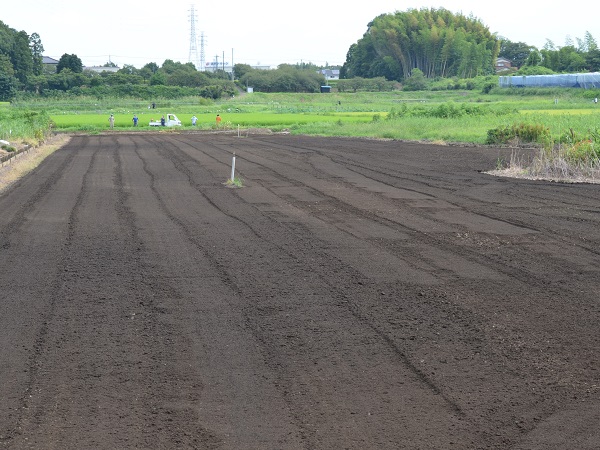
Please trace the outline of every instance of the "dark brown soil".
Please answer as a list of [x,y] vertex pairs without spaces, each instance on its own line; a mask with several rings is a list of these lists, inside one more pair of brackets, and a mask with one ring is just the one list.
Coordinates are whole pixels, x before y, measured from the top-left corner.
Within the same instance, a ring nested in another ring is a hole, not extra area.
[[[511,154],[509,149],[467,148],[368,140],[269,135],[166,134],[77,136],[0,196],[0,447],[14,449],[184,449],[600,449],[600,186],[497,178],[483,173]],[[226,188],[233,152],[243,189]]]

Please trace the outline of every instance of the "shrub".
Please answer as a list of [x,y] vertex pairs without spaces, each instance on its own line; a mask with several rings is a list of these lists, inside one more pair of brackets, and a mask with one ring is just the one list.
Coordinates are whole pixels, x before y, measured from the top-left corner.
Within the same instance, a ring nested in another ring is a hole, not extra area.
[[577,142],[567,148],[565,152],[565,157],[568,161],[573,163],[588,162],[600,159],[600,146],[596,145],[592,140],[583,140],[578,142]]
[[481,105],[474,105],[464,103],[460,104],[452,102],[448,102],[433,106],[429,106],[420,104],[416,105],[408,106],[404,103],[397,109],[392,107],[386,118],[390,120],[403,117],[418,117],[431,118],[454,119],[464,117],[480,117],[490,115],[500,116],[514,112],[509,107],[488,107]]
[[505,144],[515,139],[524,143],[538,143],[542,144],[547,142],[550,137],[550,132],[549,128],[539,124],[534,124],[520,123],[488,130],[487,135],[486,144]]
[[482,89],[482,93],[485,94],[489,94],[496,86],[497,85],[493,83],[489,83],[485,85],[484,86]]

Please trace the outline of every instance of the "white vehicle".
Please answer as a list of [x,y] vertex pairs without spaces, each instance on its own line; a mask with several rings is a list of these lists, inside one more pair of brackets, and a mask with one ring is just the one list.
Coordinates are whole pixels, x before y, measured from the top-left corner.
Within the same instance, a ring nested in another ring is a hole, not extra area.
[[149,122],[149,126],[165,126],[169,127],[176,126],[181,126],[182,124],[175,114],[167,114],[165,117],[164,124],[162,123],[162,119],[158,121],[151,121]]

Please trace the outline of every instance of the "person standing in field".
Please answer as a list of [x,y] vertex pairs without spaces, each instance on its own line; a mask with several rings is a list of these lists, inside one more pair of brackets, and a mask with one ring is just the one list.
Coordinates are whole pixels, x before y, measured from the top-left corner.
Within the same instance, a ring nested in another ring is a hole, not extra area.
[[219,114],[217,114],[216,119],[216,125],[218,129],[219,127],[221,122],[221,118]]
[[110,114],[109,121],[110,129],[113,129],[114,127],[114,115],[112,114]]
[[192,125],[195,126],[196,126],[197,120],[197,118],[194,114],[191,119]]
[[132,121],[133,121],[133,126],[136,127],[138,126],[138,119],[137,115],[134,114]]
[[164,115],[161,118],[160,123],[161,121],[161,126],[165,126],[166,125],[166,121]]

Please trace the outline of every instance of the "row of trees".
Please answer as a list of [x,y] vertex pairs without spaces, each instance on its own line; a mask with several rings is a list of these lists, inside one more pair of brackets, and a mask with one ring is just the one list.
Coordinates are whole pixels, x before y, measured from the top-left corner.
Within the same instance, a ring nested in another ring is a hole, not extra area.
[[125,95],[151,99],[158,95],[172,97],[195,95],[213,99],[233,95],[246,86],[251,86],[258,91],[267,92],[318,92],[325,79],[318,72],[318,68],[312,64],[292,65],[281,65],[275,70],[258,70],[244,64],[239,64],[234,67],[238,85],[231,80],[231,75],[222,70],[201,72],[191,63],[183,63],[167,60],[160,66],[152,61],[139,69],[129,64],[115,72],[115,65],[110,62],[105,64],[107,70],[101,72],[86,70],[80,58],[74,54],[63,54],[56,67],[49,69],[42,64],[43,47],[38,34],[30,35],[23,31],[17,32],[0,21],[0,101],[12,100],[17,94],[21,96],[42,96],[87,95],[96,96]]
[[310,93],[319,92],[320,88],[325,82],[323,75],[319,74],[316,66],[310,64],[306,65],[294,65],[282,64],[275,70],[264,70],[254,69],[250,66],[245,64],[239,64],[234,66],[234,71],[239,82],[243,86],[251,86],[256,90],[262,92],[305,92]]
[[275,70],[258,70],[244,64],[234,65],[234,71],[237,75],[237,83],[232,82],[229,74],[223,71],[207,72],[197,71],[192,63],[183,63],[167,60],[160,67],[155,63],[149,63],[140,69],[127,65],[116,72],[107,71],[99,72],[88,70],[75,71],[70,67],[63,67],[55,73],[29,77],[24,85],[24,95],[61,96],[68,94],[79,95],[85,94],[98,97],[114,95],[125,95],[148,99],[155,98],[158,92],[171,98],[193,95],[215,99],[225,96],[232,96],[249,85],[262,92],[318,92],[320,87],[324,82],[324,77],[315,70],[288,65],[281,65]]
[[0,100],[5,100],[14,96],[20,85],[26,82],[30,76],[40,75],[42,72],[42,59],[43,47],[39,36],[36,32],[30,36],[24,31],[18,32],[0,21]]
[[[476,18],[453,13],[445,9],[423,8],[381,15],[373,19],[363,37],[349,48],[346,61],[340,71],[339,90],[350,91],[366,89],[386,90],[396,87],[400,81],[405,89],[420,89],[429,79],[466,79],[495,74],[495,62],[498,55],[511,60],[513,65],[533,73],[600,71],[600,51],[595,40],[589,32],[581,39],[567,41],[565,47],[557,47],[549,40],[541,50],[523,43],[515,43],[495,35]],[[37,33],[29,35],[24,31],[16,31],[0,21],[0,100],[9,100],[18,95],[32,95],[53,96],[65,94],[117,95],[155,96],[157,92],[172,96],[197,95],[215,99],[225,95],[231,95],[248,86],[263,92],[318,92],[325,79],[319,72],[319,67],[309,64],[279,66],[277,70],[258,70],[241,63],[234,67],[237,87],[225,71],[199,72],[191,62],[186,64],[167,60],[160,66],[152,61],[140,69],[128,64],[116,72],[110,71],[99,73],[85,69],[81,60],[74,54],[63,54],[55,70],[47,71],[42,63],[43,46]],[[115,64],[108,62],[107,68],[114,68]]]
[[341,72],[343,78],[361,77],[368,78],[383,76],[389,80],[402,81],[410,77],[414,69],[419,69],[427,78],[440,77],[455,77],[466,78],[493,73],[495,61],[500,49],[500,44],[497,38],[476,18],[453,13],[445,9],[423,9],[379,15],[369,25],[367,31],[359,41],[351,46]]
[[522,42],[516,43],[502,37],[499,56],[510,60],[514,68],[527,68],[526,72],[551,73],[564,73],[593,72],[600,71],[600,50],[596,41],[588,30],[582,39],[576,37],[576,42],[568,36],[563,47],[558,47],[549,39],[541,50]]

